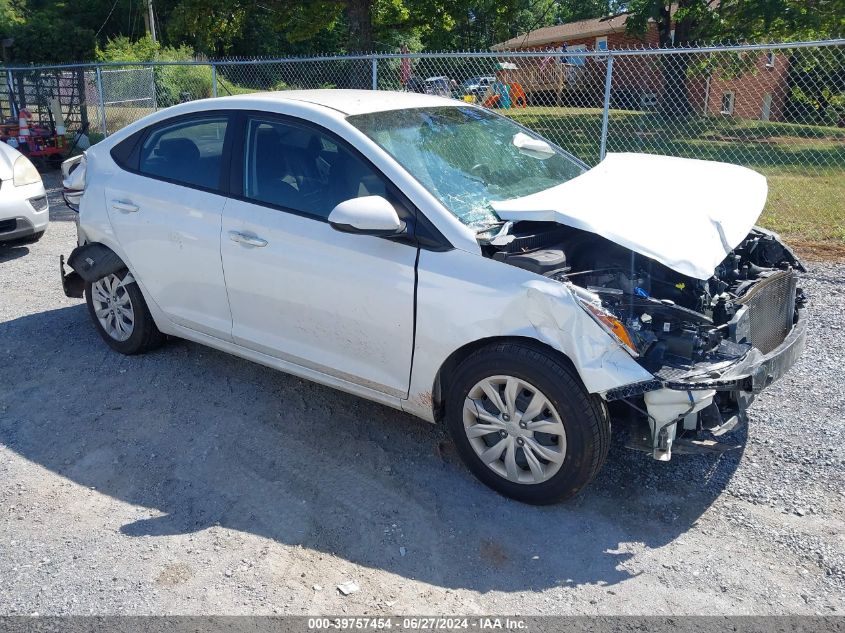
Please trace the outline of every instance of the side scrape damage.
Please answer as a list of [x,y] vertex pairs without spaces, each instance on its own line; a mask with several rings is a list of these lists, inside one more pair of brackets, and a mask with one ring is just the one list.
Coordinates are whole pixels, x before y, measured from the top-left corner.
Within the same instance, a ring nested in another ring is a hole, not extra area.
[[561,303],[572,303],[572,296],[565,286],[548,282],[532,281],[525,284],[525,297],[522,303],[523,314],[533,327],[537,338],[554,348],[566,350],[579,371],[586,388],[591,393],[601,393],[624,384],[635,383],[651,379],[652,375],[633,360],[631,356],[615,343],[593,321],[579,317],[580,309],[573,304],[571,310],[561,310]]

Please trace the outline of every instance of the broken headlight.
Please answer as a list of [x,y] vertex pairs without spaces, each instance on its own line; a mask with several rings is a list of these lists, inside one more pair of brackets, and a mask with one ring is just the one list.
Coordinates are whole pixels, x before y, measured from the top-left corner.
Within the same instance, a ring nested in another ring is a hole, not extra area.
[[620,319],[597,303],[590,301],[582,296],[577,296],[578,301],[582,308],[613,338],[629,353],[635,358],[638,358],[640,354],[629,331]]

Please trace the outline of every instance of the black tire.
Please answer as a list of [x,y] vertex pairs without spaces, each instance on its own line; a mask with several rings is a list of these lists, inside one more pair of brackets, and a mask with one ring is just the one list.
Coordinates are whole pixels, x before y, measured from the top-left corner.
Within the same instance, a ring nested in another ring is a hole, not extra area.
[[[530,504],[545,505],[571,498],[594,479],[607,457],[610,439],[610,424],[599,399],[588,394],[572,368],[563,360],[542,348],[518,343],[501,343],[482,348],[465,359],[450,376],[447,388],[446,421],[451,436],[463,461],[478,479],[500,494]],[[556,410],[565,430],[566,438],[565,457],[558,471],[548,479],[539,483],[521,483],[510,481],[487,466],[475,452],[464,429],[463,415],[464,403],[471,389],[482,380],[496,375],[508,375],[528,382],[540,390]]]
[[[125,340],[117,340],[110,335],[97,318],[92,298],[92,283],[85,283],[85,296],[89,314],[98,332],[105,342],[114,350],[126,355],[141,354],[152,350],[162,345],[166,338],[157,328],[137,283],[133,281],[123,286],[129,296],[134,313],[134,325],[130,336]],[[115,274],[122,280],[128,274],[128,270],[124,269]]]

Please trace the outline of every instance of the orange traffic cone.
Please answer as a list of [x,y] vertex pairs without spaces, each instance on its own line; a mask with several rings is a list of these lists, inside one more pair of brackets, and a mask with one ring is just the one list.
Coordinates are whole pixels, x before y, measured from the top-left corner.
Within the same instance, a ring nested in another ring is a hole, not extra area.
[[19,130],[18,134],[19,150],[23,152],[27,152],[29,148],[28,146],[31,133],[28,124],[28,122],[32,117],[31,113],[25,108],[21,108],[19,112]]

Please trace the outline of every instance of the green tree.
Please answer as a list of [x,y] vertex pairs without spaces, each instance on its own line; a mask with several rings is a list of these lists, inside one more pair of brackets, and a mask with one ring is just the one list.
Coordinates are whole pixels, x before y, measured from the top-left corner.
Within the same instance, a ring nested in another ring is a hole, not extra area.
[[[660,48],[684,48],[692,45],[717,41],[772,41],[781,42],[812,38],[839,37],[845,30],[845,0],[714,0],[631,0],[626,7],[630,13],[626,27],[629,32],[642,36],[653,22],[656,26]],[[672,115],[687,115],[691,109],[687,87],[687,77],[698,69],[691,66],[692,58],[688,55],[662,57],[663,74],[666,91],[675,97],[662,102]],[[744,65],[747,69],[755,61],[753,56],[722,55],[715,63],[734,73]],[[710,63],[710,71],[720,71]]]
[[49,2],[42,1],[25,3],[13,1],[4,3],[2,24],[3,38],[13,38],[14,42],[10,51],[10,62],[20,62],[44,63],[89,60],[93,57],[95,46],[95,31],[89,27],[77,22],[72,7],[64,2]]

